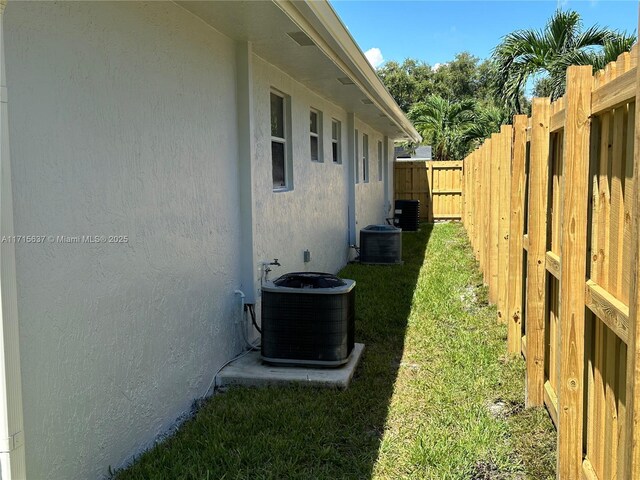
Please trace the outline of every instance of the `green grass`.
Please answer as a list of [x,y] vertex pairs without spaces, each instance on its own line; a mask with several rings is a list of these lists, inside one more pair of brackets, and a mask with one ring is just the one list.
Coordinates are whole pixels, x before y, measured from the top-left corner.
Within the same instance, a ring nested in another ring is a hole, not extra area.
[[[357,315],[356,340],[366,344],[365,355],[350,388],[344,391],[314,389],[306,387],[255,389],[235,388],[211,398],[177,434],[140,457],[135,464],[115,476],[120,480],[157,479],[394,479],[474,480],[555,478],[555,433],[546,412],[540,409],[523,410],[524,370],[522,359],[506,359],[506,327],[497,324],[495,308],[486,304],[486,294],[461,225],[444,224],[435,226],[423,225],[419,233],[403,233],[403,266],[348,265],[340,275],[357,280]],[[508,406],[503,415],[492,415],[487,407],[498,399]]]

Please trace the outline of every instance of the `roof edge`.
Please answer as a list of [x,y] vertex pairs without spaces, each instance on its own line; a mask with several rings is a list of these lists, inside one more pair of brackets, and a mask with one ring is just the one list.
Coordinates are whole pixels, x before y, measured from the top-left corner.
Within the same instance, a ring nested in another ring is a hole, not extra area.
[[328,1],[308,0],[273,0],[276,5],[306,34],[312,39],[319,49],[341,69],[359,88],[368,93],[376,106],[387,115],[392,122],[414,142],[419,143],[422,138],[388,91],[363,53],[333,8]]

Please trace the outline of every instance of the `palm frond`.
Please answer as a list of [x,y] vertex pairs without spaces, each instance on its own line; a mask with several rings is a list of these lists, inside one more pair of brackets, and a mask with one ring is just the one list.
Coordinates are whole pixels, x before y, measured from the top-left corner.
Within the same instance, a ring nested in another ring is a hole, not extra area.
[[566,79],[566,69],[571,65],[593,65],[596,70],[603,67],[607,62],[614,61],[621,52],[629,51],[637,36],[615,31],[595,25],[583,30],[582,20],[578,12],[557,10],[549,20],[543,30],[518,30],[503,37],[502,42],[494,48],[492,55],[497,65],[496,88],[504,107],[514,113],[522,113],[521,99],[529,79],[541,76],[549,78],[546,87],[550,90],[552,98],[556,99],[564,94]]

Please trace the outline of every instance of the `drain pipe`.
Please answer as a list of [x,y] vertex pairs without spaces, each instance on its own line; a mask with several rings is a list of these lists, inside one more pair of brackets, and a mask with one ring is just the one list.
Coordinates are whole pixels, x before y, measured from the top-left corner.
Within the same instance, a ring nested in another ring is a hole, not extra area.
[[355,129],[355,116],[353,112],[347,112],[347,122],[346,126],[347,130],[347,182],[348,204],[348,245],[356,245],[356,188],[355,184],[356,176],[356,163],[359,159],[355,158],[356,145],[357,141]]
[[[389,137],[384,135],[383,144],[383,176],[385,211],[385,218],[392,217],[391,213],[393,208],[392,201],[394,197],[393,186],[393,169],[390,170],[390,158]],[[392,167],[393,163],[391,163]]]
[[236,319],[235,324],[239,324],[242,333],[242,337],[245,343],[245,347],[251,350],[255,350],[259,348],[259,345],[250,342],[247,336],[247,321],[246,321],[248,309],[251,305],[245,302],[246,296],[242,290],[236,289],[233,294],[240,296],[240,306],[239,319]]
[[253,89],[252,84],[253,79],[252,62],[253,52],[251,42],[237,42],[236,47],[236,94],[238,139],[238,177],[240,233],[239,249],[240,259],[241,288],[246,295],[245,303],[256,303],[256,285],[254,231],[253,221],[255,217],[253,191],[253,159],[255,158],[254,121]]

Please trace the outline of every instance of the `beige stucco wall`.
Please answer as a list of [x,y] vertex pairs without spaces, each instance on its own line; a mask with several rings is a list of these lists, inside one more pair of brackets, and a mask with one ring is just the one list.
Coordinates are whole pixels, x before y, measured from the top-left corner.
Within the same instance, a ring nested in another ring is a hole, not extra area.
[[[256,161],[254,166],[255,232],[256,253],[258,261],[278,258],[284,266],[272,275],[293,271],[321,271],[336,272],[346,263],[349,254],[348,241],[348,197],[349,181],[347,163],[347,115],[344,109],[321,97],[288,75],[254,55],[254,86]],[[269,97],[272,88],[291,97],[291,111],[293,170],[293,189],[285,192],[273,192],[271,176]],[[356,218],[358,230],[370,224],[384,222],[384,183],[378,180],[377,143],[384,140],[381,134],[356,118],[361,153],[363,132],[369,135],[370,182],[356,184]],[[309,112],[312,108],[323,113],[324,162],[311,162],[309,150]],[[342,164],[333,163],[331,155],[331,118],[341,121],[342,131]],[[303,252],[308,249],[311,253],[311,262],[303,263]]]
[[[283,266],[273,274],[302,270],[335,272],[346,263],[348,251],[347,221],[348,215],[346,148],[346,114],[342,109],[320,97],[288,75],[254,55],[254,90],[256,158],[254,166],[255,235],[256,255],[258,260],[278,258]],[[285,192],[273,192],[272,177],[270,124],[270,92],[273,87],[291,97],[291,113],[293,169],[293,189]],[[323,124],[324,162],[314,162],[310,161],[309,130],[309,112],[311,107],[323,112]],[[331,157],[331,117],[342,122],[343,164],[334,164]],[[311,252],[312,261],[304,264],[303,251],[307,249]]]
[[[255,253],[240,251],[240,226],[236,104],[235,43],[176,5],[166,2],[9,2],[5,19],[11,150],[16,234],[54,236],[127,235],[127,244],[19,244],[16,251],[27,470],[30,479],[95,479],[144,450],[203,394],[217,369],[243,347],[237,324],[238,298],[232,293],[240,284],[240,255],[253,255],[256,261],[279,258],[282,265],[272,276],[295,270],[338,271],[348,260],[348,222],[347,113],[255,55],[253,59],[253,99],[255,155],[253,168],[254,236]],[[291,96],[294,190],[274,194],[271,179],[269,95],[272,86]],[[358,132],[369,134],[371,182],[356,185],[358,229],[384,220],[384,188],[377,176],[377,143],[383,136],[357,121]],[[323,111],[324,163],[313,163],[309,157],[309,107]],[[342,165],[331,161],[331,117],[342,121]],[[312,262],[303,263],[303,250],[311,250]]]
[[[359,181],[356,186],[356,226],[358,233],[358,243],[360,230],[371,224],[383,224],[387,215],[388,210],[385,205],[384,182],[378,178],[378,142],[383,142],[383,157],[384,155],[384,140],[383,136],[361,121],[356,121],[356,128],[359,134],[358,140],[358,151],[360,154],[358,174]],[[369,164],[369,178],[368,182],[364,182],[362,172],[363,140],[364,133],[368,136]]]
[[129,235],[128,244],[70,244],[18,245],[16,251],[27,470],[30,479],[96,479],[142,449],[204,393],[216,369],[242,347],[233,320],[238,311],[233,291],[238,286],[237,145],[235,113],[234,43],[172,3],[100,2],[9,2],[5,19],[11,145],[16,235]]

